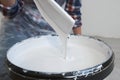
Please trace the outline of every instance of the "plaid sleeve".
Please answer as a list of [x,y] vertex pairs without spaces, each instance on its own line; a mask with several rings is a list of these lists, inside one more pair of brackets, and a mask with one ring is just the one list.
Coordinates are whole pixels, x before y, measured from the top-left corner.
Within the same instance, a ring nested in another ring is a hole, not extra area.
[[75,23],[73,27],[78,27],[82,25],[81,20],[81,11],[80,13],[81,4],[80,0],[66,0],[65,11],[69,13],[68,14],[75,20]]

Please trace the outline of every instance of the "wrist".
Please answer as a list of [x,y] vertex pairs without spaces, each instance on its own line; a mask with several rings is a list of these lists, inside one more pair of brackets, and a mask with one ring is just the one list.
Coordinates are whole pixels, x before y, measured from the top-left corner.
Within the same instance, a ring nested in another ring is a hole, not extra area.
[[81,35],[81,26],[77,27],[73,27],[73,33],[76,35]]
[[1,4],[5,7],[9,7],[13,6],[16,2],[16,0],[1,0],[0,3]]

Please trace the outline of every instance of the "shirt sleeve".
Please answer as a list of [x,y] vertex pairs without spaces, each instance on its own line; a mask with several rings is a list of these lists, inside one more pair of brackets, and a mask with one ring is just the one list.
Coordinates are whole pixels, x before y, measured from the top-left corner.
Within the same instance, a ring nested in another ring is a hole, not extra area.
[[79,0],[66,0],[65,10],[75,21],[75,23],[73,27],[80,27],[82,25],[81,20],[81,10],[80,12],[81,5],[81,1]]
[[54,0],[61,6],[64,4],[65,0]]

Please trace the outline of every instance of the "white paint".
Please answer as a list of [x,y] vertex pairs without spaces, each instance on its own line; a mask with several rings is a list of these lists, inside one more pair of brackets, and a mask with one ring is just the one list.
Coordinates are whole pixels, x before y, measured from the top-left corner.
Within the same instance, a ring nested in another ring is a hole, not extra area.
[[101,63],[106,61],[111,55],[110,51],[109,47],[108,47],[104,44],[103,43],[93,39],[89,39],[88,37],[78,36],[71,36],[68,40],[67,50],[68,54],[67,53],[67,57],[66,61],[64,58],[64,54],[60,52],[62,51],[60,49],[61,43],[58,37],[54,36],[45,36],[38,38],[34,38],[28,39],[19,43],[18,43],[12,47],[11,48],[8,52],[7,55],[8,60],[17,66],[21,67],[22,68],[35,71],[46,72],[58,72],[56,73],[62,72],[66,72],[70,71],[81,70],[83,69],[92,67],[98,65],[96,64],[101,64]]
[[120,7],[119,2],[120,4],[120,0],[82,0],[82,24],[83,22],[82,30],[83,34],[95,36],[100,36],[107,37],[120,38],[120,9],[119,9]]

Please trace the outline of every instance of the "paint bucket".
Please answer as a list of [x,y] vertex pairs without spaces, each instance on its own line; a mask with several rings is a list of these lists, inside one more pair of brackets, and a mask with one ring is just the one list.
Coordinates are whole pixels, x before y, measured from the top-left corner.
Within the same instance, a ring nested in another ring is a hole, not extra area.
[[[92,38],[94,37],[86,36],[70,36],[70,38],[68,39],[75,38],[72,40],[67,42],[73,43],[73,45],[80,44],[84,46],[84,45],[88,47],[89,48],[94,49],[101,52],[105,57],[105,60],[101,61],[101,62],[90,67],[86,67],[82,69],[76,69],[64,71],[64,69],[55,67],[56,65],[62,66],[57,63],[57,61],[55,65],[50,65],[45,68],[51,66],[55,68],[52,69],[56,69],[56,71],[53,71],[52,73],[52,70],[46,71],[48,70],[34,68],[34,66],[32,70],[30,67],[33,66],[35,62],[30,62],[32,63],[28,64],[27,65],[27,66],[28,67],[22,66],[26,64],[23,64],[19,62],[27,62],[24,59],[31,56],[31,54],[22,54],[23,52],[27,50],[31,50],[33,48],[40,48],[42,49],[47,46],[47,47],[50,46],[52,44],[56,46],[54,43],[57,43],[57,41],[53,41],[55,39],[59,37],[57,36],[44,36],[40,37],[36,37],[25,40],[14,45],[9,49],[7,53],[6,60],[7,67],[10,77],[14,80],[102,80],[108,76],[112,71],[114,66],[114,54],[111,48],[104,42],[98,39]],[[44,60],[40,60],[42,59],[38,60],[37,59],[38,63],[44,62],[41,64],[36,66],[41,66],[45,63]],[[46,54],[41,51],[40,54]],[[97,61],[96,58],[91,61]],[[34,57],[35,53],[34,54],[33,52],[32,57]],[[53,61],[49,62],[49,60],[47,64],[52,62]],[[83,59],[87,60],[87,57]],[[75,63],[71,63],[71,65],[73,64]],[[32,66],[28,66],[29,65],[31,65]],[[60,71],[57,72],[57,71],[58,70]],[[54,42],[53,44],[52,41]],[[96,53],[91,53],[94,54]],[[34,61],[35,57],[33,60]],[[50,45],[48,45],[49,43]],[[37,45],[38,47],[36,47]],[[82,64],[81,62],[80,64]],[[91,65],[90,63],[89,65]],[[78,57],[79,59],[79,56]],[[98,57],[99,59],[99,56]]]

